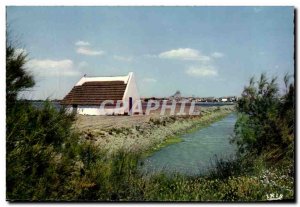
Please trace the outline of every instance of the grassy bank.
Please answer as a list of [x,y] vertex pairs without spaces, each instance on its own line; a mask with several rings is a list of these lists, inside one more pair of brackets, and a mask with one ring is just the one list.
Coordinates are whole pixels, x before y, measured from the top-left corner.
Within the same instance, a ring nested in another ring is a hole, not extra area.
[[173,134],[175,134],[173,136],[165,137],[162,142],[153,147],[148,150],[147,150],[142,154],[146,157],[149,156],[155,152],[160,150],[160,149],[169,145],[178,143],[182,141],[181,135],[188,133],[192,133],[194,131],[207,127],[211,124],[222,119],[228,115],[228,114],[232,113],[234,109],[231,107],[225,107],[221,108],[215,107],[217,108],[212,108],[204,110],[201,116],[197,117],[195,117],[192,119],[188,119],[184,120],[185,124],[185,129],[178,130],[178,131],[174,130]]
[[145,200],[154,201],[231,201],[265,201],[273,199],[275,200],[290,199],[294,198],[293,187],[294,181],[292,177],[288,175],[288,170],[284,171],[284,170],[281,171],[274,169],[264,169],[261,173],[255,174],[231,176],[226,178],[221,177],[217,178],[212,178],[208,176],[196,177],[187,177],[179,175],[170,178],[163,175],[156,175],[145,184],[145,191],[144,196]]
[[130,127],[126,127],[102,129],[90,129],[82,132],[82,138],[92,140],[99,148],[107,150],[108,154],[112,154],[120,150],[133,153],[144,153],[148,156],[152,152],[160,149],[160,148],[180,141],[179,136],[184,133],[190,132],[201,127],[205,127],[218,120],[223,118],[234,110],[234,106],[225,106],[221,107],[208,107],[203,109],[201,115],[197,116],[163,116],[156,118],[152,118],[147,122],[141,125],[134,125]]
[[178,136],[175,136],[171,137],[167,137],[163,142],[148,150],[144,152],[143,151],[142,157],[144,158],[150,156],[155,152],[158,151],[163,148],[169,145],[178,143],[183,141],[184,140],[180,137]]

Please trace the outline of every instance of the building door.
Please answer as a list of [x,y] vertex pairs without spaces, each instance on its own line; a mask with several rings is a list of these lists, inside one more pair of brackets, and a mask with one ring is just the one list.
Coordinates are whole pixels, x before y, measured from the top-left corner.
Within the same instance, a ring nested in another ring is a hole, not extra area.
[[77,104],[73,104],[72,107],[72,113],[75,114],[77,113],[77,109],[78,105]]
[[132,108],[133,104],[132,101],[132,97],[129,97],[129,114],[132,115]]

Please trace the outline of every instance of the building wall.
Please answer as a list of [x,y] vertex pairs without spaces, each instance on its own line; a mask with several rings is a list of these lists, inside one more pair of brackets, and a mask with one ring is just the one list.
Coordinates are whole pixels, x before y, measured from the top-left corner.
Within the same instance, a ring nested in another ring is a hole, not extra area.
[[[124,107],[117,108],[113,107],[114,108],[108,107],[103,108],[105,109],[100,109],[100,106],[87,106],[79,105],[76,112],[77,114],[86,115],[115,115],[124,114]],[[68,113],[72,113],[73,111],[73,107],[68,107],[67,110]]]
[[128,113],[129,111],[129,98],[132,97],[133,104],[137,102],[135,101],[140,101],[140,97],[138,92],[136,83],[134,75],[131,71],[129,74],[129,80],[128,80],[126,89],[124,93],[123,100],[123,102],[127,104],[126,109],[125,107],[125,112]]
[[[84,115],[116,115],[120,114],[129,113],[129,98],[132,97],[133,103],[133,104],[138,100],[140,100],[140,98],[135,80],[134,74],[131,71],[128,76],[110,77],[85,77],[81,78],[79,82],[75,85],[81,85],[86,82],[89,81],[114,81],[118,80],[123,81],[128,84],[127,85],[122,100],[125,106],[117,108],[115,107],[105,107],[105,109],[100,109],[100,106],[90,106],[78,105],[76,113]],[[71,113],[73,112],[73,107],[69,106],[67,109],[68,112]]]

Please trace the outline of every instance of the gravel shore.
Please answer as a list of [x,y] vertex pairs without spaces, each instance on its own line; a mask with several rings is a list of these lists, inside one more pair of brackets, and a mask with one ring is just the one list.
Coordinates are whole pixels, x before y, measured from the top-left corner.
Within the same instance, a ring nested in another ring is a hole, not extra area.
[[201,110],[201,115],[193,116],[160,116],[158,112],[147,116],[143,115],[127,116],[78,116],[74,125],[81,133],[83,138],[93,141],[97,145],[101,148],[107,150],[109,154],[121,150],[133,152],[143,152],[153,150],[164,143],[168,138],[176,136],[194,128],[200,128],[220,119],[233,112],[234,108],[233,106],[224,106],[220,107],[206,107]]

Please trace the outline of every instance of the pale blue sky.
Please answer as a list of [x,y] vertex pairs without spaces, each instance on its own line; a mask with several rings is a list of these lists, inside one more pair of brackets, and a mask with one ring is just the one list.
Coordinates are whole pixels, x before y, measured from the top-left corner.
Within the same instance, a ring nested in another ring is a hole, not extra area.
[[35,75],[37,84],[34,89],[27,98],[39,99],[48,98],[63,98],[84,73],[90,76],[102,76],[125,75],[132,70],[135,74],[141,96],[169,96],[179,89],[184,96],[216,96],[239,95],[251,76],[258,76],[263,72],[281,77],[286,73],[294,74],[293,54],[294,50],[293,24],[294,8],[290,7],[7,7],[7,23],[24,48],[29,54],[30,61],[27,66]]

